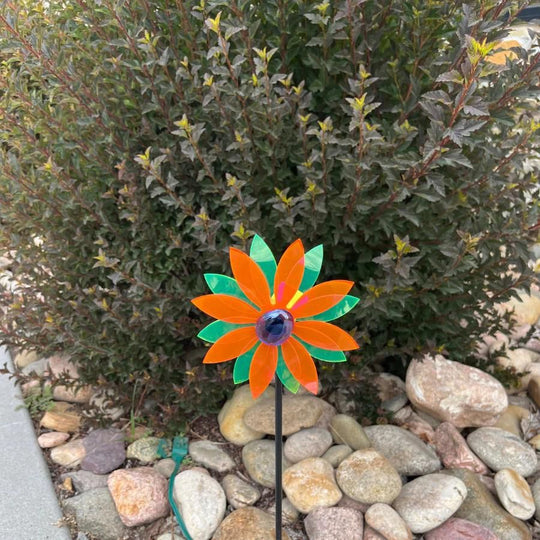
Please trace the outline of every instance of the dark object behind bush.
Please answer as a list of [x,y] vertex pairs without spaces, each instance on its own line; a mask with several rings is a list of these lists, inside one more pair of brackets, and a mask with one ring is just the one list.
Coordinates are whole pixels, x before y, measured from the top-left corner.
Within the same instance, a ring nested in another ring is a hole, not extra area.
[[341,372],[350,378],[362,364],[389,362],[403,367],[418,352],[446,350],[454,360],[469,361],[477,336],[501,326],[492,304],[508,298],[516,286],[528,287],[527,251],[538,217],[536,168],[530,158],[539,141],[534,116],[540,55],[517,48],[506,67],[489,62],[492,47],[514,21],[517,2],[475,2],[465,8],[454,2],[335,1],[317,4],[300,0],[207,2],[161,0],[52,2],[46,9],[28,0],[4,3],[0,13],[1,93],[0,244],[13,255],[13,275],[23,283],[15,293],[3,290],[0,342],[48,352],[70,352],[88,381],[125,385],[136,380],[137,398],[152,394],[167,416],[179,407],[191,411],[215,407],[231,386],[227,365],[202,367],[203,345],[193,338],[202,323],[188,299],[205,291],[203,271],[229,273],[227,247],[232,244],[247,250],[254,231],[263,236],[277,254],[298,236],[309,246],[325,244],[324,278],[347,278],[357,282],[362,302],[343,324],[355,330],[363,349]]

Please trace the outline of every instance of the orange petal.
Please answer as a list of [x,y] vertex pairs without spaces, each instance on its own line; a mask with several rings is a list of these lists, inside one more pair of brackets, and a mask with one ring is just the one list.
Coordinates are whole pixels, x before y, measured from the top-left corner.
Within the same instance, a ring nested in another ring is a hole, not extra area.
[[285,306],[289,302],[296,292],[301,284],[304,272],[304,248],[300,238],[289,246],[283,254],[278,264],[275,276],[274,287],[274,292],[277,304]]
[[239,324],[244,324],[255,323],[259,316],[259,312],[253,307],[244,301],[233,296],[222,294],[211,294],[197,297],[191,300],[196,307],[205,313],[217,319],[227,322]]
[[302,297],[294,304],[290,310],[291,314],[296,318],[300,318],[311,317],[321,313],[331,308],[341,301],[350,290],[355,283],[351,281],[339,280],[334,280],[319,284],[306,291]]
[[254,399],[258,398],[266,389],[274,376],[278,360],[278,350],[276,346],[272,346],[261,343],[255,353],[251,362],[249,377],[249,382],[252,395]]
[[270,291],[266,277],[256,262],[240,250],[230,247],[230,259],[233,274],[240,288],[248,298],[260,307],[267,306],[270,302]]
[[346,332],[340,328],[330,323],[319,321],[295,321],[293,334],[313,346],[328,350],[353,350],[360,347],[353,338]]
[[282,344],[282,351],[284,361],[291,373],[299,383],[312,393],[317,395],[318,389],[318,377],[315,365],[311,356],[302,344],[292,337]]
[[243,354],[253,347],[257,343],[258,339],[254,327],[244,327],[233,330],[226,334],[213,344],[208,351],[203,359],[203,363],[207,364],[212,363],[218,363],[227,361],[237,357]]

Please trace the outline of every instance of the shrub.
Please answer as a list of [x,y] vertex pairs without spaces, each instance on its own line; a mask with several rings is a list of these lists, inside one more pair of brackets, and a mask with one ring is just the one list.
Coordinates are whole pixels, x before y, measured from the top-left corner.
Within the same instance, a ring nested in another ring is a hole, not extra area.
[[4,289],[0,339],[4,344],[71,353],[86,380],[121,386],[137,380],[142,396],[153,396],[164,414],[215,407],[230,387],[228,366],[200,366],[204,346],[193,338],[204,322],[188,300],[206,290],[202,272],[229,272],[226,250],[231,243],[246,250],[253,233],[260,233],[277,253],[298,236],[309,246],[323,242],[326,253],[323,278],[342,277],[356,281],[363,301],[345,323],[363,343],[361,351],[346,368],[352,378],[361,365],[385,363],[403,367],[419,352],[446,350],[453,359],[469,363],[478,336],[498,329],[504,322],[493,306],[530,283],[528,246],[538,228],[537,163],[531,159],[538,144],[538,127],[534,117],[540,56],[535,48],[513,48],[506,63],[494,63],[497,44],[514,24],[519,2],[482,0],[465,5],[443,1],[338,0],[334,2],[214,0],[57,1],[5,1],[0,9],[1,93],[0,242],[11,254],[16,291]]

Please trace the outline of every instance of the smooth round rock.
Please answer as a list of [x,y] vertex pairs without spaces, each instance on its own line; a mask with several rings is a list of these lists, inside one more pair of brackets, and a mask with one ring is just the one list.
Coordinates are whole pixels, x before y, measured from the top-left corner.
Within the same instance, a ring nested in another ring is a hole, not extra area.
[[352,417],[344,414],[336,414],[332,419],[330,423],[330,430],[337,444],[345,444],[354,450],[358,450],[370,447],[371,443],[364,430],[360,424]]
[[412,540],[412,533],[406,523],[396,511],[389,505],[381,503],[376,503],[369,507],[364,516],[367,524],[384,537],[393,540]]
[[253,430],[246,425],[243,418],[246,411],[259,401],[266,398],[274,399],[274,387],[268,387],[258,400],[254,400],[251,393],[249,385],[244,385],[235,390],[231,398],[223,406],[218,415],[218,421],[221,433],[226,440],[240,446],[242,446],[252,441],[260,439],[264,437],[264,432]]
[[235,467],[235,462],[217,443],[205,440],[194,441],[189,444],[189,454],[193,460],[208,469],[214,470],[221,473],[227,472],[231,470]]
[[332,436],[328,430],[320,428],[308,428],[292,434],[287,440],[284,445],[284,456],[292,463],[296,463],[304,459],[311,457],[321,457],[332,444]]
[[[258,508],[250,507],[238,509],[230,513],[222,522],[212,538],[212,540],[275,540],[276,536],[275,521],[274,517]],[[289,536],[285,530],[282,530],[282,540],[290,540]],[[197,537],[197,540],[205,540],[209,537]]]
[[170,478],[172,475],[176,466],[175,461],[171,458],[165,458],[156,462],[153,466],[155,470],[161,474],[166,478]]
[[59,446],[52,448],[50,455],[52,461],[59,465],[61,465],[70,468],[75,468],[79,466],[86,455],[86,451],[82,439],[77,439]]
[[311,511],[305,519],[304,524],[309,540],[363,540],[363,522],[362,515],[359,511],[348,508],[332,507],[334,508],[317,508]]
[[336,469],[342,461],[350,455],[354,451],[347,445],[342,445],[335,445],[329,448],[321,457],[326,460]]
[[512,469],[503,469],[496,473],[494,478],[497,494],[500,501],[503,506],[509,513],[518,518],[525,521],[531,518],[535,512],[535,502],[529,485],[525,479]]
[[397,471],[400,474],[407,476],[418,476],[435,472],[441,469],[441,463],[435,452],[416,436],[408,431],[397,426],[389,425],[376,425],[366,427],[365,431],[374,448],[387,458]]
[[226,507],[226,496],[220,484],[212,477],[198,470],[191,469],[180,472],[175,478],[173,488],[173,498],[184,521],[189,534],[195,539],[206,540],[210,539],[223,519]]
[[261,492],[255,487],[233,474],[229,474],[223,479],[222,484],[227,500],[231,506],[236,509],[253,505],[261,498]]
[[482,526],[467,520],[452,517],[440,526],[428,532],[424,536],[424,540],[499,540],[501,539],[490,530]]
[[402,485],[401,479],[398,473],[389,461],[381,454],[374,449],[356,450],[340,464],[336,472],[337,483],[346,495],[355,500],[364,503],[371,504],[379,502],[390,503],[399,495]]
[[158,450],[160,444],[160,440],[158,437],[148,436],[136,440],[127,447],[126,455],[128,459],[135,459],[145,464],[151,463],[159,459]]
[[446,359],[441,355],[431,356],[427,355],[419,360],[415,359],[409,365],[406,378],[406,389],[409,399],[416,408],[424,411],[442,421],[448,421],[458,428],[493,425],[508,406],[508,400],[506,392],[502,384],[490,375],[476,368]]
[[[276,464],[275,453],[275,442],[270,440],[257,440],[246,444],[242,450],[242,459],[243,463],[246,468],[248,473],[253,480],[264,487],[275,488],[275,468]],[[282,461],[283,470],[285,470],[290,464],[285,457]]]
[[97,429],[89,433],[83,440],[83,444],[85,448],[86,452],[81,464],[81,469],[100,475],[106,474],[120,467],[125,460],[126,456],[126,452],[124,444],[124,434],[118,429],[111,428],[107,429]]
[[[289,395],[287,394],[283,396],[283,407],[282,411],[283,427],[283,435],[288,436],[299,431],[304,428],[314,427],[322,414],[325,402],[315,396],[301,395]],[[275,435],[275,401],[273,397],[258,400],[255,404],[246,411],[243,418],[245,423],[250,429],[270,435]]]
[[535,514],[535,519],[539,521],[540,521],[540,478],[534,482],[534,483],[531,488],[532,495],[535,502],[536,511]]
[[395,509],[407,524],[413,533],[424,533],[442,524],[457,511],[467,496],[467,486],[458,478],[438,473],[419,477],[404,485],[399,495],[393,503]]
[[108,475],[98,475],[88,471],[78,470],[62,474],[60,479],[64,480],[70,478],[73,486],[78,493],[80,493],[98,488],[107,487],[107,483]]
[[304,513],[308,513],[318,507],[330,507],[336,505],[342,497],[342,493],[335,481],[333,468],[327,461],[320,458],[308,458],[293,465],[286,469],[283,475],[283,488],[288,498],[295,508]]
[[60,445],[67,441],[70,436],[67,432],[58,432],[54,431],[41,434],[37,439],[38,445],[42,448],[52,448]]
[[532,447],[514,435],[502,429],[489,427],[484,427],[476,430],[469,434],[467,438],[467,442],[471,448],[490,469],[497,471],[508,468],[514,470],[523,477],[529,476],[535,472],[537,465],[537,458],[536,453]]

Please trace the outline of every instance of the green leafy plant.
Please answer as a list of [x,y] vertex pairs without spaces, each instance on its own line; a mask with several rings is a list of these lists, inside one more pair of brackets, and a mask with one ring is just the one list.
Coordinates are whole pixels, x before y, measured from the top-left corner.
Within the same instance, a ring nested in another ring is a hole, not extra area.
[[321,279],[341,277],[356,281],[362,301],[349,320],[362,344],[360,363],[403,369],[415,354],[444,350],[455,360],[470,362],[477,338],[506,324],[493,306],[531,283],[528,248],[538,230],[537,81],[540,60],[536,35],[531,31],[532,48],[515,47],[506,64],[492,62],[499,43],[514,25],[522,2],[479,0],[466,4],[438,1],[338,0],[334,2],[211,0],[173,2],[169,0],[4,2],[0,8],[0,244],[11,253],[15,286],[2,290],[1,343],[71,354],[86,381],[123,388],[127,406],[133,381],[144,383],[146,396],[156,400],[155,417],[164,421],[183,410],[213,410],[230,388],[228,368],[206,370],[200,363],[204,352],[193,338],[203,323],[188,301],[205,290],[202,271],[225,272],[229,244],[245,249],[256,231],[278,252],[298,236],[308,245],[324,243],[328,263]]
[[48,385],[43,385],[42,387],[31,390],[23,399],[24,405],[27,409],[32,417],[36,417],[42,413],[52,410],[54,406],[52,386]]

